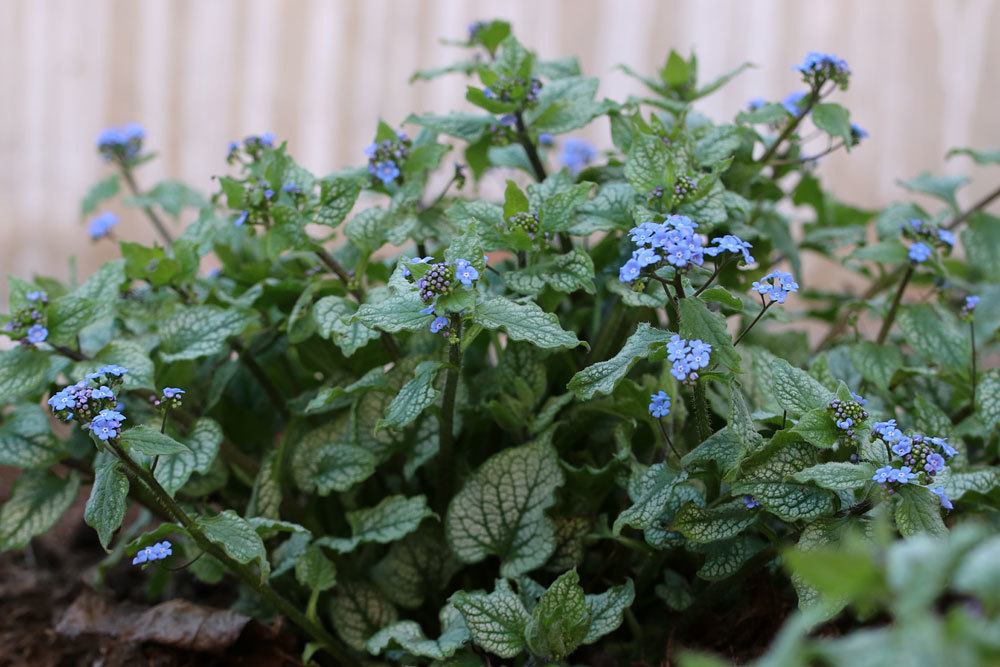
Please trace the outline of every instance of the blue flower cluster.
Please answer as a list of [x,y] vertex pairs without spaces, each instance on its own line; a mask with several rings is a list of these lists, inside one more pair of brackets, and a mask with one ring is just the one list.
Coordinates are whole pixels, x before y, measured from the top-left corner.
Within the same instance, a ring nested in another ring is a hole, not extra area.
[[629,284],[639,277],[643,269],[650,266],[656,267],[664,263],[674,267],[678,271],[685,271],[694,266],[703,266],[705,255],[716,256],[723,252],[730,252],[741,255],[745,262],[754,262],[749,253],[751,245],[730,234],[713,240],[714,246],[705,247],[703,237],[695,232],[698,225],[689,218],[681,215],[668,215],[662,223],[644,222],[630,230],[630,239],[637,247],[632,256],[619,270],[619,281]]
[[802,63],[794,68],[803,75],[803,80],[811,86],[817,89],[828,81],[832,81],[843,89],[847,88],[850,72],[848,65],[844,60],[834,55],[818,52],[808,52]]
[[98,150],[106,161],[118,161],[124,164],[132,163],[139,157],[145,136],[145,129],[137,123],[129,123],[120,127],[110,127],[105,129],[99,134],[96,142]]
[[45,325],[47,321],[45,306],[48,302],[47,292],[36,290],[27,293],[24,298],[28,303],[15,311],[4,325],[0,331],[14,339],[24,346],[35,346],[47,340],[49,332]]
[[776,270],[769,273],[760,280],[752,282],[752,290],[764,296],[768,296],[771,301],[780,304],[784,304],[786,299],[789,294],[797,292],[799,288],[798,284],[790,273]]
[[942,506],[946,509],[952,509],[952,503],[945,493],[943,487],[930,487],[936,475],[945,470],[948,460],[958,453],[944,438],[927,436],[917,433],[906,435],[898,428],[895,419],[875,423],[872,427],[872,438],[879,438],[888,445],[893,456],[891,463],[876,470],[872,480],[880,484],[891,494],[901,484],[919,484],[931,489],[939,498]]
[[801,110],[801,104],[808,94],[802,91],[797,91],[791,93],[784,98],[781,104],[790,115],[797,116]]
[[966,320],[971,320],[974,312],[979,303],[980,303],[981,297],[977,295],[969,295],[965,297],[961,313],[961,317]]
[[368,170],[372,177],[385,185],[395,182],[401,175],[400,166],[407,157],[412,143],[405,133],[397,132],[396,139],[387,139],[368,145],[363,152],[368,159]]
[[842,431],[846,439],[850,445],[857,446],[858,442],[856,427],[860,426],[869,416],[868,412],[864,410],[862,402],[864,399],[852,393],[855,398],[849,402],[835,399],[829,403],[828,408],[838,430]]
[[150,563],[158,560],[162,560],[172,555],[172,545],[170,541],[163,541],[141,549],[132,560],[132,565],[138,565]]
[[870,136],[869,132],[859,125],[855,123],[851,123],[850,127],[851,133],[852,145],[857,145],[864,139],[868,138]]
[[90,220],[88,227],[88,233],[91,239],[95,241],[104,238],[109,237],[113,228],[118,224],[118,218],[113,212],[103,212]]
[[671,401],[669,396],[666,392],[661,390],[655,394],[651,395],[650,402],[648,409],[650,414],[655,418],[659,419],[670,415]]
[[742,496],[742,501],[744,505],[747,509],[755,509],[760,507],[760,503],[750,494],[746,494]]
[[64,422],[78,421],[84,430],[89,430],[102,441],[116,439],[120,436],[122,424],[126,419],[119,410],[120,406],[115,391],[123,382],[127,369],[117,365],[107,365],[87,375],[85,379],[64,388],[49,398],[48,404],[55,415]]
[[595,159],[597,152],[593,145],[587,141],[575,138],[566,138],[563,143],[560,154],[560,161],[563,166],[569,169],[570,172],[576,174]]
[[150,399],[153,406],[157,408],[168,409],[181,407],[184,395],[187,392],[183,389],[174,387],[165,387],[159,396],[154,395]]
[[259,135],[248,135],[241,141],[231,141],[228,145],[227,157],[226,158],[227,163],[232,164],[238,161],[241,156],[241,148],[251,160],[255,160],[260,157],[264,150],[274,148],[275,142],[275,135],[269,131]]
[[543,85],[539,79],[535,78],[526,79],[518,77],[501,77],[482,89],[483,95],[488,99],[509,103],[522,103],[526,108],[537,104],[539,94]]
[[913,263],[917,264],[925,262],[931,258],[936,247],[947,253],[954,247],[956,240],[955,235],[949,230],[919,219],[911,219],[901,226],[902,235],[911,241],[908,251],[908,257]]
[[[480,275],[478,270],[468,260],[460,258],[452,262],[432,262],[433,257],[411,258],[403,267],[403,275],[416,283],[421,299],[429,305],[421,311],[425,314],[434,314],[438,298],[452,293],[457,285],[469,288],[473,287]],[[432,321],[429,328],[432,333],[442,333],[448,325],[447,317],[439,316]]]
[[672,363],[671,374],[674,378],[683,383],[693,383],[699,379],[698,371],[708,366],[712,349],[711,345],[698,339],[690,340],[683,339],[675,333],[667,344],[667,357]]

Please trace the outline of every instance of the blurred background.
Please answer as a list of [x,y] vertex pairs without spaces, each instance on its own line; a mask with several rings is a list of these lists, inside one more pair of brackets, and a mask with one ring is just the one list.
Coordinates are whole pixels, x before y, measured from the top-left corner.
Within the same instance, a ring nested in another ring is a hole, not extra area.
[[[206,193],[214,187],[211,176],[225,172],[226,143],[247,134],[270,131],[288,142],[293,155],[317,175],[359,162],[379,117],[398,125],[409,112],[465,110],[463,76],[409,84],[410,73],[461,59],[462,50],[441,43],[440,38],[464,39],[467,24],[476,19],[501,17],[512,21],[518,38],[545,58],[578,55],[585,74],[602,77],[601,95],[620,100],[641,88],[614,67],[621,62],[648,74],[660,67],[670,49],[697,52],[704,82],[748,60],[758,65],[697,107],[716,119],[729,119],[755,95],[776,101],[801,86],[793,67],[809,49],[832,52],[846,59],[854,72],[849,91],[836,97],[872,135],[858,150],[825,159],[819,172],[840,198],[862,206],[879,206],[909,196],[895,182],[922,172],[965,173],[975,170],[967,158],[943,159],[948,147],[1000,148],[1000,39],[1000,2],[992,0],[754,0],[286,0],[3,0],[0,4],[0,80],[5,94],[0,109],[0,273],[27,276],[38,271],[66,278],[74,254],[82,276],[118,253],[112,242],[90,243],[78,202],[92,184],[111,172],[97,156],[93,141],[103,127],[137,120],[147,128],[147,144],[160,158],[139,170],[145,187],[162,178],[180,179]],[[124,211],[118,238],[152,241],[153,235],[137,209]],[[965,205],[994,186],[999,173],[984,173],[960,195]],[[584,134],[601,148],[611,145],[604,122]]]

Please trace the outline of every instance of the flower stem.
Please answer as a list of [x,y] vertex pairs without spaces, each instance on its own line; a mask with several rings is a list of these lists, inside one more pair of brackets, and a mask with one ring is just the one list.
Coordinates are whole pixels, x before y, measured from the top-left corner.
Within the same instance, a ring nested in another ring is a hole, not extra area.
[[793,133],[819,100],[823,97],[820,93],[819,88],[813,88],[805,105],[794,118],[793,117],[758,162],[762,165],[767,165],[770,160],[775,154],[782,143]]
[[748,327],[741,332],[734,341],[734,347],[739,344],[744,337],[758,322],[764,315],[769,308],[776,302],[772,301],[768,302],[765,304],[763,300],[763,295],[761,295],[762,305],[762,309]]
[[696,424],[700,441],[707,439],[712,432],[710,420],[708,413],[708,408],[705,387],[702,382],[695,382],[693,390],[693,399]]
[[680,465],[681,457],[674,445],[661,418],[656,420],[660,431],[666,443],[674,454]]
[[518,141],[526,153],[537,181],[541,182],[545,180],[547,176],[545,168],[541,160],[536,147],[529,137],[523,115],[521,111],[516,111],[515,116],[516,128],[518,137]]
[[[156,213],[150,205],[142,205],[143,210],[153,226],[159,234],[168,247],[172,245],[173,241],[172,235],[161,218]],[[133,197],[137,198],[141,197],[142,193],[135,179],[130,166],[123,163],[119,165],[121,173]]]
[[974,322],[971,318],[969,322],[971,349],[971,403],[973,412],[975,411],[976,401],[977,377],[977,357]]
[[440,507],[445,508],[450,495],[449,481],[455,476],[449,471],[454,464],[454,415],[459,377],[461,373],[462,360],[461,339],[462,328],[461,315],[453,314],[451,318],[452,341],[449,346],[448,362],[439,423],[439,440],[437,485],[441,495]]
[[163,488],[151,473],[134,461],[118,442],[109,441],[108,445],[133,477],[141,481],[170,518],[181,525],[200,548],[214,557],[222,563],[248,586],[259,594],[320,645],[342,665],[355,664],[348,651],[317,622],[307,617],[293,604],[268,585],[250,565],[239,562],[232,558],[219,546],[208,538],[197,524]]
[[878,334],[876,342],[880,345],[884,343],[895,319],[904,293],[914,273],[914,268],[911,263],[907,268],[891,304],[890,308]]

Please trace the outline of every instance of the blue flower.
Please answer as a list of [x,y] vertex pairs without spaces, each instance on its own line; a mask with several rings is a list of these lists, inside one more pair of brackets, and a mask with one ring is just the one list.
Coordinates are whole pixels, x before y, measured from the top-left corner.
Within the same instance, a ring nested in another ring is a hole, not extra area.
[[659,262],[661,258],[655,251],[649,248],[641,248],[633,252],[632,259],[641,267],[645,267]]
[[97,419],[118,423],[125,421],[126,417],[117,410],[105,409],[98,414]]
[[488,99],[494,99],[495,95],[494,91],[489,87],[484,87],[482,90],[484,97]]
[[921,263],[929,259],[932,253],[931,248],[922,242],[916,242],[911,245],[908,251],[908,256],[910,260],[916,263]]
[[434,313],[435,306],[436,305],[432,304],[424,308],[419,311],[422,314],[428,315]]
[[852,122],[850,126],[851,133],[851,137],[854,144],[858,144],[862,140],[867,138],[870,136],[869,132],[857,124]]
[[499,125],[505,127],[512,127],[512,128],[516,126],[516,116],[512,114],[505,114],[499,118]]
[[294,183],[288,183],[282,186],[282,191],[289,194],[302,194],[302,188],[298,184]]
[[746,494],[743,495],[741,500],[747,509],[754,509],[759,507],[760,504],[752,495]]
[[692,382],[698,379],[699,375],[696,371],[706,367],[710,362],[711,345],[697,339],[689,341],[683,339],[675,333],[667,344],[667,359],[673,362],[670,374],[680,382]]
[[814,51],[807,53],[802,63],[794,68],[798,71],[807,75],[824,74],[830,76],[837,74],[845,75],[851,73],[847,64],[843,59],[833,55]]
[[887,465],[876,470],[875,474],[873,475],[872,480],[880,484],[884,484],[895,478],[896,472],[895,468]]
[[[415,258],[411,258],[408,263],[412,265],[421,264],[425,264],[433,261],[433,257],[427,256],[429,257]],[[404,265],[402,272],[404,277],[408,277],[412,274],[409,268]]]
[[895,479],[891,480],[903,484],[909,483],[915,480],[918,474],[911,472],[910,466],[903,466],[895,471]]
[[97,142],[98,149],[106,160],[119,159],[126,161],[134,160],[139,154],[145,135],[144,127],[136,123],[129,123],[121,127],[111,127],[104,130],[98,135]]
[[946,457],[952,458],[958,454],[958,450],[951,446],[947,441],[947,439],[939,437],[930,437],[926,440],[931,444],[940,448]]
[[98,240],[108,236],[110,232],[118,223],[118,218],[113,212],[105,212],[91,219],[88,228],[88,232],[92,240]]
[[271,200],[274,196],[274,190],[270,188],[268,188],[264,190],[264,196],[266,200]]
[[763,98],[758,96],[750,99],[747,103],[747,110],[751,112],[756,110],[766,105],[768,101]]
[[782,100],[781,104],[790,115],[795,116],[800,112],[800,104],[806,96],[807,92],[797,91],[788,95]]
[[473,281],[477,280],[479,276],[478,272],[467,260],[461,259],[455,260],[455,276],[464,286],[468,287],[472,285]]
[[431,323],[429,327],[430,332],[436,334],[438,333],[447,326],[449,322],[448,318],[441,316],[437,316]]
[[43,325],[35,324],[27,330],[26,340],[31,344],[36,345],[45,341],[48,336],[48,330]]
[[372,143],[368,145],[363,149],[364,156],[370,159],[374,157],[377,151],[378,147],[376,143]]
[[947,510],[952,510],[954,507],[952,501],[947,497],[944,487],[935,487],[930,489],[933,493],[939,497],[940,503],[943,508]]
[[939,454],[933,453],[928,455],[924,467],[926,471],[932,474],[935,474],[943,471],[946,465],[945,459]]
[[88,427],[91,432],[102,441],[117,438],[120,433],[120,422],[98,418],[91,422]]
[[794,281],[793,276],[789,273],[781,271],[773,271],[758,281],[753,282],[752,289],[760,294],[769,296],[771,300],[780,304],[784,303],[788,295],[798,291],[799,285]]
[[977,295],[970,295],[965,297],[963,309],[970,312],[975,310],[975,309],[981,301],[981,297]]
[[180,397],[187,392],[183,389],[171,387],[165,387],[162,392],[164,397],[170,399]]
[[[38,302],[47,303],[48,299],[47,293],[41,290],[29,291],[25,296],[25,299],[30,302]],[[978,297],[974,297],[978,301]]]
[[115,396],[112,390],[106,386],[103,385],[98,388],[92,390],[91,394],[91,398],[96,399],[105,398],[114,400]]
[[138,552],[132,561],[132,565],[137,565],[164,559],[172,554],[172,544],[168,540],[146,547]]
[[539,145],[544,146],[551,146],[554,142],[554,138],[553,134],[545,132],[538,135],[538,141]]
[[912,447],[913,441],[911,437],[901,436],[892,444],[892,451],[899,456],[904,456],[908,454],[912,451]]
[[657,419],[668,416],[670,412],[671,402],[669,395],[665,391],[661,391],[651,396],[651,401],[648,407],[650,414]]
[[110,365],[106,365],[98,369],[97,373],[103,374],[112,377],[121,377],[128,373],[128,369],[119,365],[112,364]]
[[937,235],[939,240],[950,247],[954,247],[956,240],[954,233],[949,230],[945,229],[937,229]]
[[717,256],[723,252],[729,252],[742,255],[743,261],[747,264],[751,264],[755,261],[749,250],[753,247],[750,243],[742,240],[738,237],[734,235],[727,235],[711,240],[718,247],[706,247],[703,252],[710,256]]
[[243,209],[234,221],[234,225],[238,227],[242,226],[247,222],[249,215],[249,211]]
[[852,399],[862,406],[864,406],[867,404],[867,400],[862,396],[852,391],[850,393]]
[[76,407],[75,395],[68,387],[61,390],[48,399],[47,404],[55,411],[70,410]]
[[395,162],[390,160],[375,163],[370,168],[371,173],[386,185],[393,182],[400,175],[400,171]]
[[560,161],[563,166],[567,168],[573,173],[578,173],[596,157],[597,152],[592,144],[584,140],[573,138],[567,138],[563,143],[560,155]]

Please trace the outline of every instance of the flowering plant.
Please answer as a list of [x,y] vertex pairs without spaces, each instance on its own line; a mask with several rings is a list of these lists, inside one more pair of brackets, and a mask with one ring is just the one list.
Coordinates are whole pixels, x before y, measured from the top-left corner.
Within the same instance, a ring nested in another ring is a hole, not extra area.
[[[620,102],[596,97],[598,85],[573,59],[544,61],[521,45],[502,21],[473,24],[465,41],[471,58],[415,78],[466,73],[470,111],[410,115],[400,128],[381,121],[355,166],[319,178],[294,161],[287,145],[268,133],[230,144],[217,191],[208,196],[173,181],[143,190],[138,181],[152,139],[136,124],[101,132],[97,148],[113,171],[87,195],[83,210],[93,242],[118,242],[122,254],[80,285],[12,278],[3,332],[15,343],[0,355],[0,464],[24,469],[0,513],[0,550],[19,549],[52,526],[85,484],[90,488],[84,517],[113,562],[239,588],[238,607],[261,618],[285,615],[304,637],[304,661],[353,665],[375,660],[403,664],[657,663],[686,648],[754,658],[790,619],[768,660],[799,665],[818,654],[835,663],[860,646],[896,662],[897,642],[814,643],[807,631],[836,617],[849,632],[877,610],[923,624],[987,660],[997,644],[968,639],[997,608],[995,590],[996,548],[955,565],[979,528],[950,529],[960,522],[997,526],[1000,372],[990,367],[1000,320],[1000,221],[985,212],[1000,190],[963,209],[955,196],[965,180],[921,174],[903,185],[941,200],[936,211],[906,201],[875,212],[850,207],[824,191],[813,166],[831,151],[857,149],[867,135],[831,97],[855,76],[840,58],[811,52],[796,70],[807,90],[784,102],[757,101],[720,125],[697,113],[695,105],[744,69],[701,84],[696,59],[672,53],[655,78],[634,73],[649,93]],[[945,601],[903,605],[886,593],[914,560],[956,554],[932,579]],[[152,247],[125,240],[131,220],[98,211],[122,186],[161,237]],[[843,292],[803,271],[803,260],[818,253],[870,281],[863,294]],[[611,124],[603,151],[573,135],[601,117]],[[706,630],[736,618],[753,624],[752,638]],[[839,576],[838,547],[874,588]],[[468,181],[503,185],[502,201],[476,197]],[[1000,155],[961,149],[980,164],[1000,162]],[[130,504],[149,509],[123,527]],[[808,320],[823,331],[811,339],[800,324]]]

